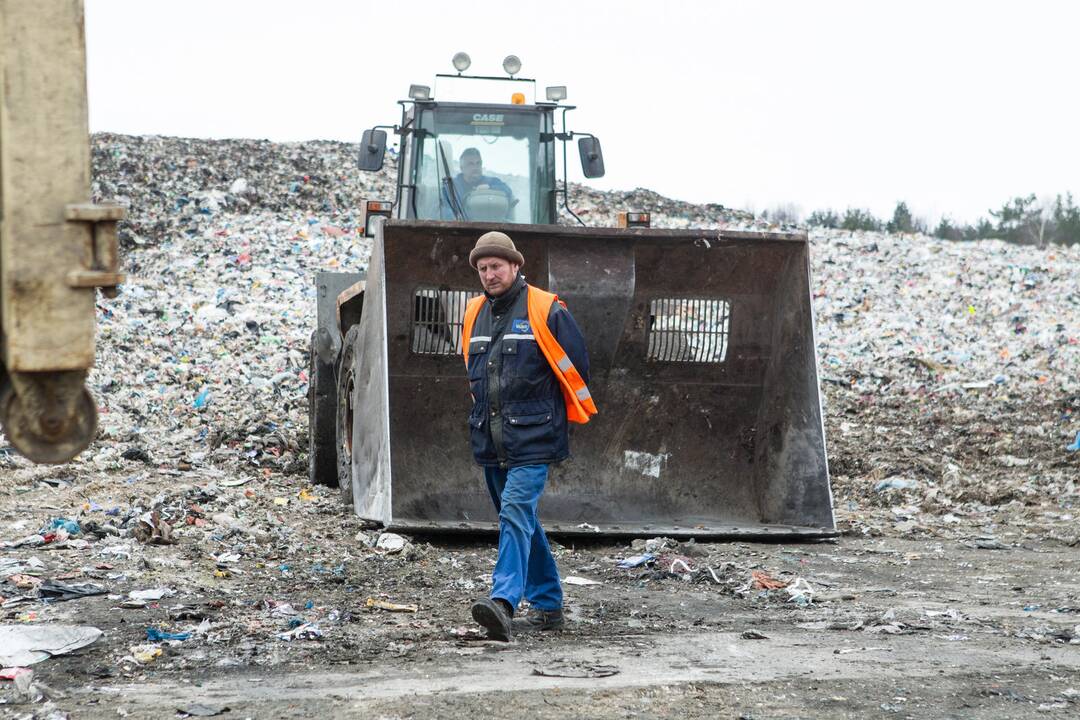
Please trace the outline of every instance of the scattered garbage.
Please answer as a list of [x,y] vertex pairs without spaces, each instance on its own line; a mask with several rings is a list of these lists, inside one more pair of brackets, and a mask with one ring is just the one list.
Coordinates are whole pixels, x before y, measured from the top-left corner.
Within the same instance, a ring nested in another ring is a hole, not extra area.
[[177,712],[185,716],[198,717],[211,717],[220,715],[230,711],[229,706],[219,705],[209,705],[201,703],[195,703],[177,707]]
[[609,677],[617,674],[621,671],[617,666],[578,660],[560,659],[546,665],[533,667],[533,674],[542,676],[572,678],[596,678]]
[[917,487],[918,483],[914,480],[897,477],[893,477],[879,482],[873,487],[876,492],[881,492],[888,489],[905,490]]
[[104,634],[96,627],[58,624],[37,625],[29,624],[20,625],[0,625],[0,666],[6,667],[27,666],[41,662],[53,656],[68,654],[93,643]]
[[974,546],[979,549],[998,550],[1006,549],[1008,547],[995,537],[991,536],[984,536],[975,539]]
[[164,641],[182,641],[190,639],[193,633],[187,632],[176,633],[170,632],[166,632],[154,627],[148,627],[146,631],[147,640],[154,643]]
[[627,569],[639,567],[648,563],[654,560],[656,556],[655,555],[646,553],[625,558],[617,563],[617,567]]
[[800,577],[793,581],[784,588],[789,596],[788,601],[792,602],[801,607],[809,606],[813,602],[816,590],[804,579]]
[[631,542],[631,548],[635,550],[642,551],[646,554],[658,555],[666,550],[674,550],[679,548],[679,542],[673,538],[663,537],[655,537],[646,539],[640,538],[636,539]]
[[690,579],[689,574],[693,572],[693,570],[687,562],[687,561],[681,558],[672,558],[670,566],[669,573],[682,576],[686,580]]
[[1071,452],[1075,452],[1080,451],[1080,431],[1078,431],[1074,440],[1071,444],[1066,447],[1066,451]]
[[107,590],[102,586],[92,583],[66,583],[54,580],[49,580],[41,583],[37,588],[39,596],[48,601],[59,602],[99,595],[106,594]]
[[418,612],[419,606],[415,604],[400,604],[379,600],[372,598],[368,598],[365,604],[366,608],[379,609],[391,612],[406,612],[413,613]]
[[317,623],[302,623],[290,631],[277,633],[275,637],[284,641],[301,640],[318,640],[324,636]]
[[389,554],[401,552],[409,542],[403,536],[393,533],[382,533],[377,540],[375,547],[380,550],[382,550]]
[[153,663],[163,654],[163,650],[159,645],[151,644],[141,644],[129,648],[130,654],[124,658],[132,661],[141,665]]
[[769,639],[768,637],[759,631],[753,629],[749,629],[744,631],[739,636],[744,639],[755,640],[765,640]]
[[74,535],[79,533],[81,529],[77,521],[66,518],[59,517],[53,519],[42,528],[38,533],[44,536],[59,529],[65,530],[70,535]]
[[133,600],[150,601],[160,600],[166,597],[172,596],[176,594],[175,590],[169,588],[162,587],[143,590],[138,590],[129,592],[129,598]]
[[140,516],[133,531],[134,537],[140,542],[150,544],[172,544],[176,542],[173,536],[172,526],[160,517],[158,511],[151,511]]
[[996,459],[1000,464],[1006,467],[1012,468],[1029,466],[1032,462],[1032,458],[1021,458],[1010,455],[1002,455]]
[[602,585],[603,582],[592,579],[574,575],[563,577],[562,582],[567,585],[580,586],[589,586]]
[[789,584],[787,581],[780,580],[773,577],[763,570],[751,570],[752,586],[753,589],[762,590],[774,590],[786,588]]

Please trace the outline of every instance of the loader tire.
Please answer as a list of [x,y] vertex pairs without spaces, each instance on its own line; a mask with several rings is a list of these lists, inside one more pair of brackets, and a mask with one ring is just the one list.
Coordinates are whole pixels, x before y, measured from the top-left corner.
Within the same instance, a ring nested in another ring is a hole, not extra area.
[[336,365],[324,362],[318,355],[315,349],[316,332],[312,332],[309,348],[308,386],[309,482],[333,487],[338,485],[336,452],[337,448],[335,425],[337,419],[336,404],[337,396]]
[[337,478],[342,500],[347,505],[353,505],[352,467],[353,431],[355,415],[353,401],[360,328],[358,324],[350,327],[345,337],[338,366],[336,394],[337,401],[335,430],[336,434],[336,450]]

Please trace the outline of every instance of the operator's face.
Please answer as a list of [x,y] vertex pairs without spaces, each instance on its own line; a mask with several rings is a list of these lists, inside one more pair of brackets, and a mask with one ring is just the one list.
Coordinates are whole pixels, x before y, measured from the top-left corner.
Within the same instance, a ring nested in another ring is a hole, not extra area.
[[475,154],[470,154],[463,156],[460,160],[460,166],[461,172],[465,181],[470,184],[476,184],[479,180],[482,174],[482,161],[479,155]]
[[480,280],[485,291],[492,296],[499,296],[506,292],[512,285],[520,266],[498,257],[479,258],[476,266]]

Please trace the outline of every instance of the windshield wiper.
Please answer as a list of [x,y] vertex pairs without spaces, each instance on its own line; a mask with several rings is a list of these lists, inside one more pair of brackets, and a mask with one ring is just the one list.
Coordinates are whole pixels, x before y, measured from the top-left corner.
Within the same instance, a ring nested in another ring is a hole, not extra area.
[[[450,172],[443,142],[440,140],[437,145],[444,169],[442,180],[447,200],[454,215],[456,220],[463,221],[468,219],[461,205],[461,201],[458,197],[456,188],[450,176]],[[440,208],[442,204],[441,193],[440,194]]]

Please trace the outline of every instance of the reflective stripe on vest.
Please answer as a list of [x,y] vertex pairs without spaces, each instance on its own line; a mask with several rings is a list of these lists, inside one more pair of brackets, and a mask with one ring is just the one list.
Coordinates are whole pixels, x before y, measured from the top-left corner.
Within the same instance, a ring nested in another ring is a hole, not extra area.
[[[466,368],[468,368],[468,362],[470,345],[472,341],[480,341],[481,337],[475,338],[471,337],[474,324],[485,301],[485,296],[479,295],[469,300],[467,304],[464,319],[462,339],[461,344]],[[483,341],[490,341],[490,336],[483,336]]]
[[[583,424],[588,422],[590,416],[598,412],[588,388],[566,353],[548,328],[547,319],[552,306],[558,299],[555,294],[527,285],[527,311],[531,327],[538,345],[560,383],[566,407],[568,421]],[[470,300],[466,308],[463,326],[462,346],[465,363],[467,368],[472,330],[486,299],[481,295]]]

